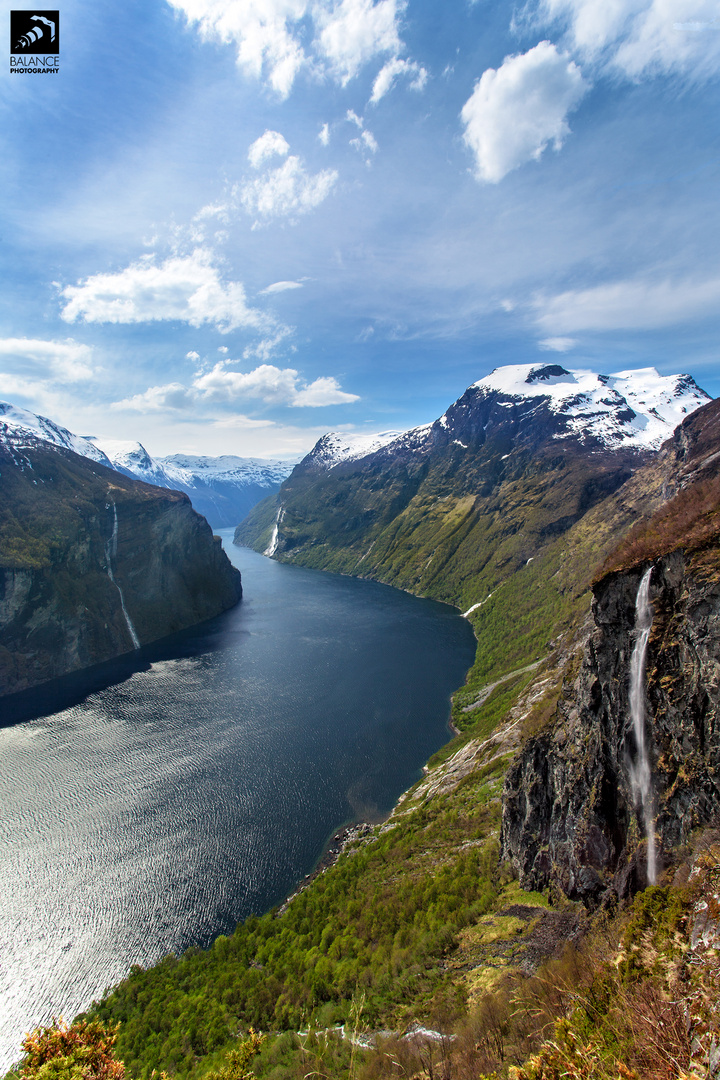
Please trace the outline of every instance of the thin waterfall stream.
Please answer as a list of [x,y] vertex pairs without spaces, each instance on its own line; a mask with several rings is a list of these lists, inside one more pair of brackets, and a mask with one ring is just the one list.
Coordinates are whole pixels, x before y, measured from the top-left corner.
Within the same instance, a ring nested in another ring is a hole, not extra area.
[[112,502],[114,517],[112,534],[106,545],[106,552],[107,572],[110,579],[117,589],[120,597],[121,606],[125,619],[128,631],[135,649],[140,649],[140,642],[126,607],[122,590],[113,573],[112,564],[117,555],[118,519],[116,503]]
[[635,612],[635,643],[631,659],[629,702],[636,747],[636,757],[630,768],[631,783],[636,801],[639,797],[642,809],[643,825],[647,838],[647,875],[650,884],[655,884],[657,875],[655,833],[654,826],[652,772],[647,740],[646,723],[647,718],[645,684],[647,647],[653,619],[653,610],[649,597],[650,582],[652,571],[652,566],[643,575],[637,592]]

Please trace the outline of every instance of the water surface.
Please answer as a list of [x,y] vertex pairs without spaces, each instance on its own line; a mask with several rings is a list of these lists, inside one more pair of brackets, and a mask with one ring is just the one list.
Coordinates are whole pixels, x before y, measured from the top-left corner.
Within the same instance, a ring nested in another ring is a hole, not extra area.
[[280,902],[313,867],[330,835],[347,820],[381,818],[418,775],[426,758],[448,739],[449,694],[461,683],[474,655],[474,635],[454,609],[374,583],[278,564],[230,543],[233,530],[223,530],[226,551],[243,572],[244,600],[233,611],[119,661],[4,701],[0,750],[0,1069],[16,1060],[23,1031],[58,1014],[70,1018],[138,963],[145,964],[232,931],[239,919]]

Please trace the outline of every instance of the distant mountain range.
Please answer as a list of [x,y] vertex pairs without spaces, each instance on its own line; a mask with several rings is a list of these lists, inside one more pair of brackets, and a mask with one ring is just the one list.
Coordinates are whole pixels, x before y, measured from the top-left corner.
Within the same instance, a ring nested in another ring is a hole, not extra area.
[[322,437],[301,464],[329,469],[348,461],[355,461],[382,451],[387,455],[426,452],[451,440],[466,449],[461,437],[477,442],[480,435],[472,416],[484,415],[483,406],[495,404],[508,410],[522,404],[536,412],[545,432],[557,439],[575,439],[589,446],[593,444],[612,450],[623,448],[657,449],[687,415],[711,399],[688,375],[662,376],[653,368],[624,371],[609,375],[600,375],[588,370],[568,370],[558,365],[525,365],[502,366],[476,382],[437,421],[402,432],[391,431],[369,436],[332,432]]
[[237,529],[236,540],[277,557],[310,566],[372,577],[469,608],[516,568],[521,567],[574,525],[591,507],[621,486],[640,465],[649,460],[682,420],[711,399],[688,375],[660,376],[654,368],[600,375],[587,370],[570,370],[556,364],[502,366],[470,386],[435,422],[405,431],[358,438],[334,432],[323,437],[295,469],[276,496],[259,504]]
[[0,402],[0,443],[12,431],[16,440],[26,433],[67,449],[105,465],[125,475],[162,487],[183,491],[190,497],[194,509],[205,517],[213,528],[230,527],[236,525],[256,503],[278,489],[292,470],[294,463],[232,456],[213,457],[178,454],[154,459],[139,442],[79,436],[50,420],[24,409]]

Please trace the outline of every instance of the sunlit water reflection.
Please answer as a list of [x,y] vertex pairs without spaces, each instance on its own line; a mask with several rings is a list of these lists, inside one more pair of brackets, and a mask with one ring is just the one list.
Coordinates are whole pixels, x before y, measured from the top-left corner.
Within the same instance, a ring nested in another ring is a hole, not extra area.
[[333,831],[349,819],[380,817],[416,778],[426,758],[446,740],[450,692],[460,684],[472,660],[474,641],[469,627],[454,610],[377,584],[280,565],[230,544],[231,530],[225,530],[226,549],[243,573],[245,597],[238,609],[87,676],[62,680],[42,691],[5,701],[0,736],[0,1069],[17,1059],[22,1032],[58,1013],[70,1018],[136,963],[145,964],[232,930],[239,919],[277,904],[312,867]]

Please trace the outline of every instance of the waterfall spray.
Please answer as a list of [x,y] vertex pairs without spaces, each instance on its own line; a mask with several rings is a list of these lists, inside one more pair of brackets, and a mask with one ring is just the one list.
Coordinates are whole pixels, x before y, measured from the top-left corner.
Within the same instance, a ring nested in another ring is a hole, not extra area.
[[111,536],[106,545],[105,551],[108,576],[117,589],[120,597],[121,607],[132,642],[135,649],[140,649],[140,642],[126,607],[122,590],[115,578],[113,573],[112,564],[116,557],[117,553],[118,519],[116,504],[112,502],[114,516],[113,529]]
[[636,746],[636,757],[630,768],[630,776],[635,800],[640,799],[644,826],[647,838],[647,873],[649,884],[656,884],[656,858],[651,765],[647,746],[646,729],[645,680],[647,646],[653,619],[653,610],[649,600],[649,592],[652,566],[643,575],[637,592],[635,614],[635,643],[631,659],[629,700],[631,717]]

